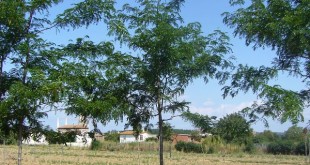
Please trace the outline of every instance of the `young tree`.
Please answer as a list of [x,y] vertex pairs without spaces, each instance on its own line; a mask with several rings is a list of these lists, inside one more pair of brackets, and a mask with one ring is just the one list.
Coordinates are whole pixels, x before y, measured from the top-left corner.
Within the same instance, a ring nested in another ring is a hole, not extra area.
[[116,19],[112,20],[111,33],[116,35],[119,40],[137,53],[131,55],[136,58],[137,62],[134,67],[131,79],[132,80],[131,91],[128,97],[129,105],[132,105],[133,119],[138,119],[133,123],[143,122],[147,122],[149,118],[157,116],[159,128],[160,148],[159,156],[161,165],[163,164],[163,123],[166,119],[163,118],[163,113],[173,113],[186,110],[188,103],[184,101],[179,101],[176,97],[182,94],[189,83],[196,78],[203,77],[207,83],[208,78],[217,78],[222,82],[226,79],[227,73],[220,70],[227,68],[232,64],[222,57],[231,51],[227,42],[228,38],[224,33],[217,31],[207,36],[202,36],[201,26],[198,22],[182,25],[183,20],[179,14],[183,1],[171,1],[164,3],[159,0],[148,1],[138,0],[138,7],[127,4],[123,6],[123,10],[119,12]]
[[[230,27],[235,28],[234,35],[242,37],[246,39],[246,45],[253,45],[254,50],[259,47],[270,47],[276,51],[277,57],[272,62],[272,66],[268,67],[262,66],[257,68],[253,67],[240,65],[236,73],[232,77],[233,80],[230,86],[224,88],[225,92],[224,96],[230,95],[235,96],[241,90],[246,92],[250,90],[258,94],[258,97],[264,102],[261,104],[255,104],[246,110],[251,118],[258,119],[259,115],[268,116],[279,119],[283,122],[289,120],[295,123],[303,120],[303,108],[308,106],[310,95],[309,85],[310,71],[309,66],[310,60],[309,56],[310,48],[309,44],[310,38],[309,21],[310,23],[309,0],[276,0],[274,1],[266,0],[251,1],[245,8],[240,8],[236,11],[232,13],[224,13],[224,22]],[[277,85],[273,86],[268,85],[269,80],[277,76],[279,71],[286,71],[289,75],[300,78],[305,83],[306,88],[300,91],[294,91],[283,88]],[[229,0],[234,5],[243,5],[245,0]]]
[[[18,135],[18,164],[21,164],[22,146],[22,140],[32,134],[36,134],[42,130],[42,125],[39,120],[46,116],[44,108],[53,103],[58,101],[59,91],[61,83],[52,77],[52,68],[57,67],[57,56],[54,56],[55,52],[51,49],[54,45],[40,38],[40,34],[44,31],[54,26],[50,20],[48,20],[46,15],[48,8],[55,4],[59,3],[59,0],[45,1],[31,1],[0,1],[1,12],[0,19],[1,33],[0,31],[1,49],[1,66],[0,71],[1,93],[0,112],[2,118],[0,122],[1,130],[9,134],[11,130]],[[10,68],[3,65],[9,63],[14,67]],[[6,68],[7,72],[3,72],[2,68]]]
[[178,111],[183,111],[187,109],[188,102],[183,101],[179,101],[177,97],[183,93],[187,85],[191,83],[193,79],[202,77],[207,82],[209,78],[217,78],[222,84],[229,74],[223,71],[231,66],[230,62],[223,57],[230,52],[228,38],[224,33],[217,31],[207,36],[202,36],[201,25],[197,22],[184,25],[181,17],[179,13],[184,0],[173,0],[166,3],[159,0],[139,0],[133,5],[125,4],[122,10],[118,11],[115,15],[108,12],[107,6],[111,6],[111,11],[115,11],[113,7],[113,2],[108,0],[104,1],[89,0],[76,4],[74,8],[66,10],[64,14],[60,15],[57,19],[60,25],[66,26],[70,25],[76,28],[84,25],[88,25],[102,21],[106,22],[110,31],[109,35],[114,35],[119,42],[126,45],[136,53],[112,55],[106,58],[107,76],[107,80],[116,84],[114,89],[119,89],[115,97],[120,105],[127,107],[127,111],[122,111],[127,115],[128,125],[132,126],[136,131],[141,130],[143,123],[148,123],[150,118],[154,117],[158,117],[158,122],[160,138],[160,149],[159,156],[161,165],[163,164],[163,134],[162,130],[164,121],[163,114],[168,112],[175,113]]

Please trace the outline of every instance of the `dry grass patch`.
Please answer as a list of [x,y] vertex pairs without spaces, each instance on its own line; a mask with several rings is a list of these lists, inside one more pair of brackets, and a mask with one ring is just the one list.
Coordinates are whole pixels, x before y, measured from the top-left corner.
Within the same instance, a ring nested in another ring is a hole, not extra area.
[[[158,153],[153,151],[92,151],[86,148],[82,148],[64,147],[56,145],[52,145],[48,146],[24,146],[23,151],[23,165],[100,165],[158,165]],[[305,161],[305,157],[300,156],[266,155],[262,154],[256,155],[251,155],[242,153],[236,154],[203,154],[185,153],[173,151],[171,159],[168,152],[165,152],[165,164],[170,165],[178,165],[180,164],[197,165],[205,164],[220,165],[228,164],[233,165],[241,165],[260,164],[258,165],[269,164],[284,165],[309,164]],[[1,156],[0,160],[0,164],[11,165],[16,164],[17,150],[17,146],[0,146],[0,152]]]

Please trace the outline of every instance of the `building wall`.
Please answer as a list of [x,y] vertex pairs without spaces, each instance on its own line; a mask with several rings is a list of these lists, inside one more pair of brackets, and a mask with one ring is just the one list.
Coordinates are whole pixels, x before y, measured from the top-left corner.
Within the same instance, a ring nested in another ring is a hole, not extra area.
[[191,142],[192,141],[190,135],[182,134],[176,134],[178,135],[174,135],[173,138],[173,143],[176,143],[180,141],[187,142]]
[[120,143],[124,143],[135,142],[136,140],[134,136],[132,135],[120,135]]
[[120,143],[124,143],[137,142],[141,142],[146,140],[147,138],[152,137],[156,137],[156,135],[154,135],[146,133],[142,133],[138,136],[138,140],[135,140],[137,139],[133,136],[135,135],[120,135]]
[[46,138],[43,134],[42,136],[35,140],[33,139],[33,135],[29,135],[31,136],[21,142],[24,144],[29,145],[48,145],[48,141],[47,143]]

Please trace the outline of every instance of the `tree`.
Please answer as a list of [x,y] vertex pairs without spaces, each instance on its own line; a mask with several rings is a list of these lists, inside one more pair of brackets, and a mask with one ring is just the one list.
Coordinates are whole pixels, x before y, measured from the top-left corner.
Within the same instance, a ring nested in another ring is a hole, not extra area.
[[[302,91],[294,91],[285,89],[278,85],[272,86],[268,85],[269,80],[275,78],[280,71],[284,71],[290,75],[296,77],[301,78],[304,83],[309,84],[310,72],[309,65],[310,61],[309,56],[310,49],[309,44],[310,38],[309,21],[310,23],[309,0],[278,0],[272,1],[259,0],[253,1],[244,8],[240,8],[236,11],[232,13],[224,13],[224,22],[230,27],[234,28],[234,34],[246,39],[246,45],[252,44],[254,49],[261,47],[270,47],[276,51],[277,57],[272,62],[272,67],[261,66],[257,68],[248,66],[240,65],[237,71],[232,77],[232,81],[231,85],[224,88],[225,96],[229,95],[234,96],[240,91],[246,91],[253,90],[263,102],[261,105],[256,103],[251,107],[244,110],[252,119],[259,119],[259,115],[268,116],[279,119],[283,122],[289,120],[296,124],[299,121],[303,121],[303,108],[308,106],[310,92],[308,85]],[[243,5],[245,0],[230,0],[232,5]]]
[[8,73],[4,71],[4,63],[7,59],[9,55],[14,49],[19,42],[21,41],[26,20],[24,16],[24,12],[22,8],[23,4],[22,2],[10,1],[1,1],[0,4],[0,30],[1,28],[0,35],[0,85],[1,83],[0,90],[0,101],[2,101],[5,94],[14,78],[13,76]]
[[108,141],[119,142],[120,140],[120,136],[118,131],[110,131],[106,133],[105,132],[104,137],[105,135],[104,140]]
[[220,136],[222,138],[228,143],[235,142],[241,144],[242,144],[246,143],[250,136],[251,138],[252,134],[252,128],[251,130],[250,125],[240,114],[236,113],[232,113],[234,114],[230,114],[220,119],[216,125],[216,134]]
[[284,132],[284,139],[289,140],[293,142],[303,142],[304,140],[303,128],[301,127],[299,127],[295,125],[294,125],[289,128],[288,129],[288,130]]
[[[9,135],[12,132],[18,135],[18,164],[21,164],[22,148],[22,139],[42,132],[42,126],[40,119],[46,116],[46,111],[43,107],[47,107],[60,100],[59,99],[61,84],[53,75],[52,70],[57,68],[57,57],[53,49],[54,44],[46,41],[40,38],[40,34],[54,26],[53,22],[47,18],[47,11],[49,7],[59,3],[59,0],[45,1],[1,1],[0,6],[1,10],[0,15],[0,25],[1,29],[0,36],[1,43],[0,48],[1,63],[0,74],[1,89],[0,94],[0,109],[1,117],[0,126],[5,135]],[[12,64],[13,68],[6,67],[5,64]],[[9,71],[3,72],[4,67]]]
[[179,13],[180,8],[184,1],[175,0],[164,3],[159,0],[148,1],[138,0],[138,7],[125,4],[122,11],[118,13],[116,19],[111,20],[111,34],[114,34],[122,43],[126,44],[129,48],[134,50],[138,54],[132,54],[136,61],[131,78],[130,88],[130,93],[128,96],[128,104],[132,107],[130,118],[133,128],[142,122],[148,122],[149,118],[158,117],[160,149],[159,156],[161,165],[163,164],[163,122],[169,119],[163,119],[163,113],[175,113],[179,111],[185,111],[189,102],[183,101],[179,101],[176,97],[182,94],[189,83],[196,78],[203,77],[207,83],[208,78],[214,78],[219,79],[221,83],[226,79],[228,74],[222,70],[231,66],[230,62],[224,59],[224,55],[230,52],[228,38],[224,33],[217,31],[207,36],[202,36],[201,26],[198,22],[182,25],[182,19]]
[[178,111],[186,111],[188,102],[178,100],[177,96],[181,95],[186,87],[193,79],[201,77],[207,82],[209,78],[217,78],[222,84],[229,74],[223,71],[231,66],[230,62],[224,59],[224,55],[230,52],[228,41],[228,37],[224,33],[217,31],[207,36],[202,36],[201,25],[198,23],[191,23],[183,26],[183,21],[179,13],[184,0],[174,0],[164,3],[159,0],[146,1],[144,0],[138,0],[136,4],[131,5],[125,4],[121,10],[114,13],[113,1],[88,0],[77,4],[72,8],[65,11],[65,13],[56,18],[61,26],[71,25],[74,29],[85,25],[85,26],[102,21],[106,22],[110,31],[109,34],[114,36],[121,44],[125,45],[136,53],[121,53],[108,56],[106,60],[107,74],[107,81],[115,83],[115,97],[118,101],[118,104],[128,108],[126,111],[120,110],[127,116],[128,124],[137,132],[141,131],[142,124],[148,124],[150,118],[158,117],[158,122],[160,138],[160,164],[163,164],[163,124],[167,119],[163,119],[162,114],[168,112],[175,113]]
[[255,143],[267,144],[275,141],[279,141],[280,139],[279,135],[278,135],[275,133],[269,130],[265,130],[261,133],[257,133],[254,137],[253,139]]

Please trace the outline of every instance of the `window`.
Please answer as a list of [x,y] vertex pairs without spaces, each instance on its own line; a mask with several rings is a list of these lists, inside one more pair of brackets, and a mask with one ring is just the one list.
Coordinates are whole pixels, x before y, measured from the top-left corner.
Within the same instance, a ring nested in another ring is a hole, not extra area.
[[143,141],[143,135],[140,135],[140,141]]

